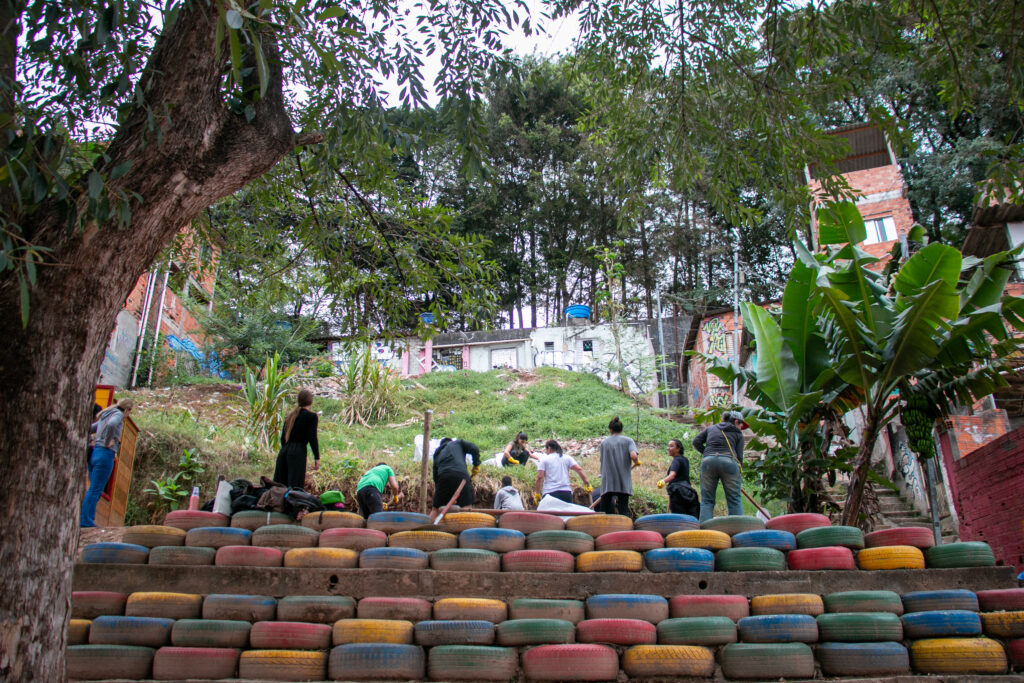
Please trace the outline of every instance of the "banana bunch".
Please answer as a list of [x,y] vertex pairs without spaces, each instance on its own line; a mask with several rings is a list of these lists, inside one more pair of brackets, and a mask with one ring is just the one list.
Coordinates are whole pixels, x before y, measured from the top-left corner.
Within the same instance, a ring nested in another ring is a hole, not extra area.
[[911,448],[922,459],[928,459],[935,455],[932,431],[934,421],[928,399],[921,395],[911,393],[904,397],[904,403],[901,409],[901,421],[903,425]]

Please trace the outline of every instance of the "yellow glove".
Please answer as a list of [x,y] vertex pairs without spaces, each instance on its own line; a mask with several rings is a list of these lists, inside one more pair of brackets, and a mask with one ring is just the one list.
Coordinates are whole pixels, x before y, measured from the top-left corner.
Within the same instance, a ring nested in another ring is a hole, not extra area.
[[383,510],[388,510],[388,504],[386,503],[382,503]]
[[593,493],[593,486],[589,485],[585,485],[584,488],[585,492],[589,494]]
[[533,496],[535,504],[539,504],[539,503],[541,499],[541,494],[536,492],[534,492]]
[[657,488],[660,489],[664,488],[665,484],[664,480],[659,480],[657,483]]
[[642,462],[638,459],[635,464],[638,467],[642,465]]
[[516,460],[516,459],[509,456],[507,460],[508,460],[509,463],[516,464],[516,465],[521,464],[520,461]]
[[479,472],[481,466],[477,465],[475,466],[474,466],[471,472],[471,477],[475,477]]

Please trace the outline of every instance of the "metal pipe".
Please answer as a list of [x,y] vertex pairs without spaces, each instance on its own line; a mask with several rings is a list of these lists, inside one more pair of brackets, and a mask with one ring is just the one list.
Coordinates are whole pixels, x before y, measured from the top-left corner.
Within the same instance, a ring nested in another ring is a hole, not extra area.
[[[741,336],[738,311],[739,303],[739,234],[738,230],[734,228],[733,269],[733,342],[734,346],[733,350],[736,363],[738,367],[740,363],[740,344]],[[738,397],[739,380],[737,376],[733,381],[732,395],[733,403],[737,403]]]
[[668,406],[668,390],[666,364],[667,356],[665,348],[662,315],[662,309],[660,295],[660,290],[656,292],[656,301],[658,309],[658,317],[657,315],[658,325],[659,347],[661,358],[660,362],[661,368],[661,375],[662,391],[665,397],[666,409]]
[[930,512],[935,544],[936,545],[942,545],[942,537],[941,524],[936,499],[935,473],[934,456],[926,460],[926,479],[928,491]]
[[155,270],[147,274],[147,281],[143,305],[142,313],[140,317],[140,325],[132,373],[129,385],[129,389],[134,388],[136,383],[146,331],[148,327],[148,318],[153,295],[155,288],[154,284],[159,272]]
[[167,286],[170,273],[170,267],[168,264],[165,275],[160,300],[160,306],[158,310],[151,355],[151,361],[148,373],[147,384],[151,386],[158,345],[160,334],[160,325],[162,321],[162,316],[165,305]]

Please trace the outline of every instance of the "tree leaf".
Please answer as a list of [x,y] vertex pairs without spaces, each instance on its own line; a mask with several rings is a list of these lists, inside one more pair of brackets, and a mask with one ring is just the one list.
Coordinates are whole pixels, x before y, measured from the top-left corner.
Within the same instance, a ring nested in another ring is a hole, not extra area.
[[863,219],[854,203],[849,201],[842,202],[831,202],[819,208],[818,215],[819,241],[821,245],[842,244],[857,245],[866,239],[866,230]]
[[234,9],[229,9],[225,14],[225,20],[227,25],[232,29],[238,30],[242,28],[243,24],[243,18],[240,12]]
[[778,407],[781,412],[788,413],[796,401],[799,390],[799,369],[794,360],[793,352],[785,342],[779,325],[769,313],[756,304],[743,303],[743,324],[753,331],[757,350],[757,384],[772,400]]
[[96,199],[102,191],[104,184],[103,176],[96,171],[91,171],[88,175],[88,195],[90,199]]

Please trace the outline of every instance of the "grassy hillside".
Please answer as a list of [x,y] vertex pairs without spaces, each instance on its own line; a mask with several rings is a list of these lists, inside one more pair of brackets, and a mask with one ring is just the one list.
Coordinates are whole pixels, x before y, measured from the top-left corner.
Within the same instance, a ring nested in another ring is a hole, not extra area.
[[[306,487],[316,491],[339,489],[352,500],[356,481],[365,469],[382,460],[394,467],[413,506],[418,498],[419,463],[413,461],[413,438],[422,432],[422,412],[433,409],[432,437],[460,437],[478,443],[485,458],[501,451],[518,431],[526,431],[536,449],[549,437],[561,441],[566,452],[575,456],[591,479],[597,481],[600,467],[596,449],[613,415],[619,415],[626,427],[625,433],[640,445],[642,466],[634,471],[634,512],[638,514],[667,510],[666,495],[654,486],[667,470],[666,442],[679,437],[687,446],[695,433],[693,427],[675,422],[646,407],[637,407],[630,399],[593,376],[542,367],[532,374],[507,371],[435,373],[404,382],[397,412],[385,424],[349,427],[339,420],[341,401],[317,397],[312,408],[320,413],[321,470],[310,474]],[[179,461],[185,449],[197,455],[205,470],[197,476],[204,498],[211,494],[217,474],[258,481],[260,475],[272,475],[276,450],[255,447],[239,424],[241,404],[233,386],[209,383],[136,392],[139,407],[132,414],[141,430],[129,517],[132,523],[148,522],[157,503],[151,480],[166,480],[179,471]],[[486,467],[475,480],[478,505],[490,505],[503,474],[511,474],[524,494],[532,488],[536,470],[531,467],[508,470]],[[688,447],[696,486],[699,459]]]

